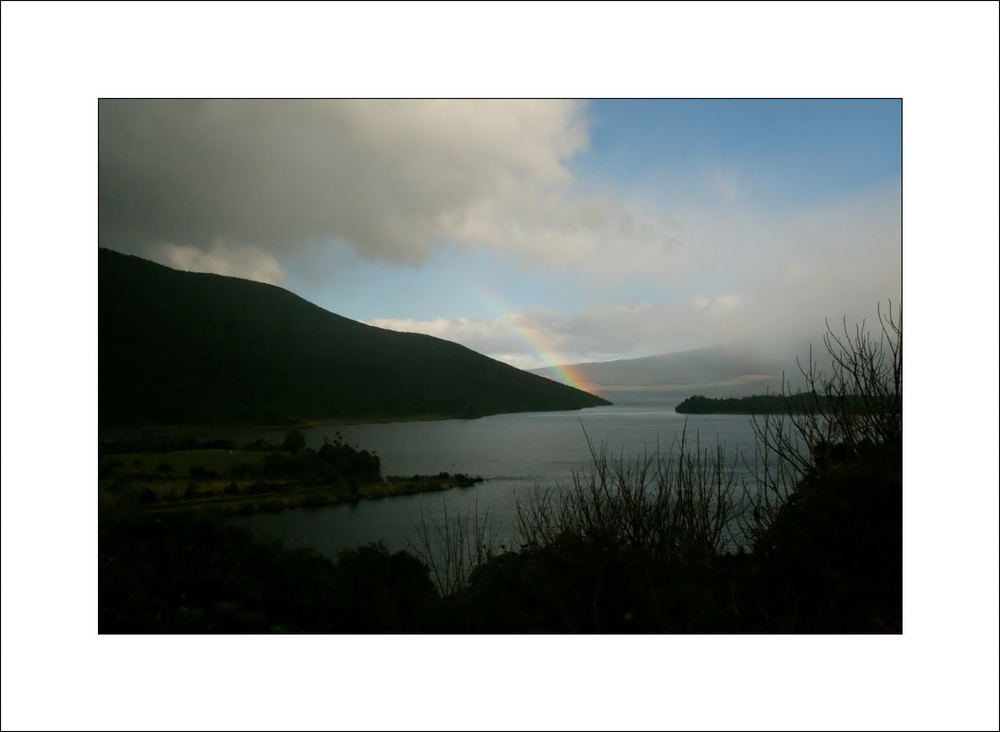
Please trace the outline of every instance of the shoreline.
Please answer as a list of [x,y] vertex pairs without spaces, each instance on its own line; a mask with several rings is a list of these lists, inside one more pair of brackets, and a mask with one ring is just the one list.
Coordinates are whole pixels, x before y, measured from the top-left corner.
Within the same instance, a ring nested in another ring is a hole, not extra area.
[[473,416],[454,414],[434,414],[382,417],[347,417],[307,419],[293,422],[267,424],[235,423],[171,425],[156,424],[138,425],[98,426],[99,445],[138,439],[210,439],[235,434],[261,432],[276,432],[327,427],[430,421],[460,420],[469,421],[498,415],[568,411],[580,411],[611,405],[598,405],[565,409],[546,409],[507,411]]
[[238,495],[209,496],[178,501],[163,501],[143,507],[149,514],[174,514],[232,516],[247,516],[258,513],[273,513],[299,508],[319,508],[363,501],[378,501],[388,498],[451,490],[465,486],[446,482],[439,485],[428,484],[418,488],[395,487],[386,489],[387,483],[373,483],[359,487],[357,495],[347,495],[341,486],[303,486],[284,491]]
[[[443,473],[436,475],[404,476],[387,476],[380,481],[361,484],[354,490],[344,484],[314,486],[276,483],[259,492],[229,493],[217,491],[188,498],[172,499],[158,499],[149,503],[106,503],[102,509],[112,511],[132,507],[150,514],[181,514],[230,516],[279,511],[297,508],[316,508],[345,503],[356,503],[363,500],[377,500],[421,493],[435,492],[472,487],[486,480],[482,477]],[[135,497],[156,485],[156,481],[138,481],[133,485]],[[108,486],[100,486],[102,493],[107,496]]]
[[305,420],[292,422],[267,424],[253,423],[186,424],[176,425],[151,424],[98,427],[98,436],[101,443],[148,438],[153,439],[216,438],[234,433],[273,432],[307,429],[326,426],[373,424],[380,424],[393,422],[434,421],[463,418],[453,415],[417,415],[406,417],[334,418]]

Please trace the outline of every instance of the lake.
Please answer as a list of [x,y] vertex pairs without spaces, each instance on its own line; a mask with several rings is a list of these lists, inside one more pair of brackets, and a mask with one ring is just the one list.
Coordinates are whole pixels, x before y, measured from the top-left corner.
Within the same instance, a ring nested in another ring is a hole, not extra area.
[[[333,438],[338,430],[344,442],[379,454],[383,475],[462,473],[481,476],[486,480],[472,487],[336,505],[234,517],[231,522],[257,533],[281,539],[288,547],[310,547],[332,557],[341,550],[381,540],[391,550],[407,549],[421,520],[439,524],[445,516],[486,514],[500,543],[517,546],[515,497],[528,498],[536,488],[569,486],[574,471],[586,470],[591,463],[588,441],[627,458],[672,449],[685,427],[689,449],[698,438],[703,449],[720,443],[732,459],[739,451],[752,457],[754,439],[749,415],[680,415],[673,410],[679,399],[655,404],[624,404],[569,411],[513,413],[466,420],[415,421],[356,425],[330,425],[303,430],[308,447],[319,448],[325,436]],[[269,441],[281,442],[284,431],[245,433],[231,436],[239,445],[261,437]]]

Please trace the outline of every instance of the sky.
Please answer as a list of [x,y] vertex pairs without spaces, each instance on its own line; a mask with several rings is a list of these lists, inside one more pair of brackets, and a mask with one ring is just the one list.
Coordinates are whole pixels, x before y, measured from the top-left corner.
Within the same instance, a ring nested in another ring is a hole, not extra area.
[[99,244],[179,268],[238,276],[279,285],[333,312],[377,326],[443,337],[522,368],[636,357],[739,341],[787,351],[822,333],[825,320],[871,318],[878,303],[898,302],[901,288],[901,102],[897,99],[681,99],[369,100],[102,100],[99,104]]

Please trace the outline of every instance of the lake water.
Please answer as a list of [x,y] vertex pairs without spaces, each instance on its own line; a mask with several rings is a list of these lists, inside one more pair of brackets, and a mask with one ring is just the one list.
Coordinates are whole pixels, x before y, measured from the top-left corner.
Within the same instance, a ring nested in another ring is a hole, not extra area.
[[[258,533],[281,539],[289,547],[310,547],[331,556],[343,549],[381,540],[390,550],[407,549],[422,518],[433,524],[448,516],[488,513],[491,530],[508,546],[516,546],[516,497],[528,498],[536,488],[567,486],[574,472],[586,470],[591,463],[588,440],[626,458],[646,453],[667,452],[680,438],[685,425],[689,449],[699,437],[702,449],[721,443],[731,459],[738,451],[753,456],[752,418],[744,415],[677,415],[674,401],[657,404],[625,404],[570,411],[505,414],[477,419],[325,426],[303,430],[308,446],[317,448],[338,431],[346,443],[378,453],[383,475],[437,474],[442,471],[482,476],[486,481],[467,488],[321,507],[235,517],[230,521]],[[231,436],[240,445],[260,437],[280,443],[285,432],[266,432]]]

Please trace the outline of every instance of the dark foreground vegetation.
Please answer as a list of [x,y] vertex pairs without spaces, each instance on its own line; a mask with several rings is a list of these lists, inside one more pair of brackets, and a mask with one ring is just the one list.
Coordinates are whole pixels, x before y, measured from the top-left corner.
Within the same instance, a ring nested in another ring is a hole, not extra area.
[[425,566],[405,552],[393,554],[375,546],[344,552],[336,564],[312,552],[290,550],[209,519],[133,512],[121,512],[103,517],[99,533],[99,631],[128,633],[405,632],[426,626],[429,610],[438,601]]
[[[215,522],[121,509],[104,515],[100,529],[100,632],[488,632],[811,633],[899,633],[902,629],[902,315],[890,311],[879,331],[827,332],[826,343],[832,364],[825,372],[811,363],[802,370],[810,389],[826,397],[812,410],[792,415],[768,413],[755,417],[756,454],[744,457],[756,476],[752,485],[738,485],[725,454],[684,443],[672,453],[622,460],[595,446],[592,469],[562,490],[541,491],[519,507],[521,545],[498,547],[483,516],[451,517],[442,526],[420,526],[409,553],[370,546],[342,553],[335,562],[306,551],[293,551]],[[858,410],[857,396],[864,395],[871,409]]]
[[218,424],[290,425],[314,420],[473,417],[505,412],[575,409],[609,403],[601,398],[499,362],[457,344],[429,336],[380,329],[330,313],[278,287],[231,277],[178,271],[139,258],[101,249],[99,253],[99,418],[102,428]]

